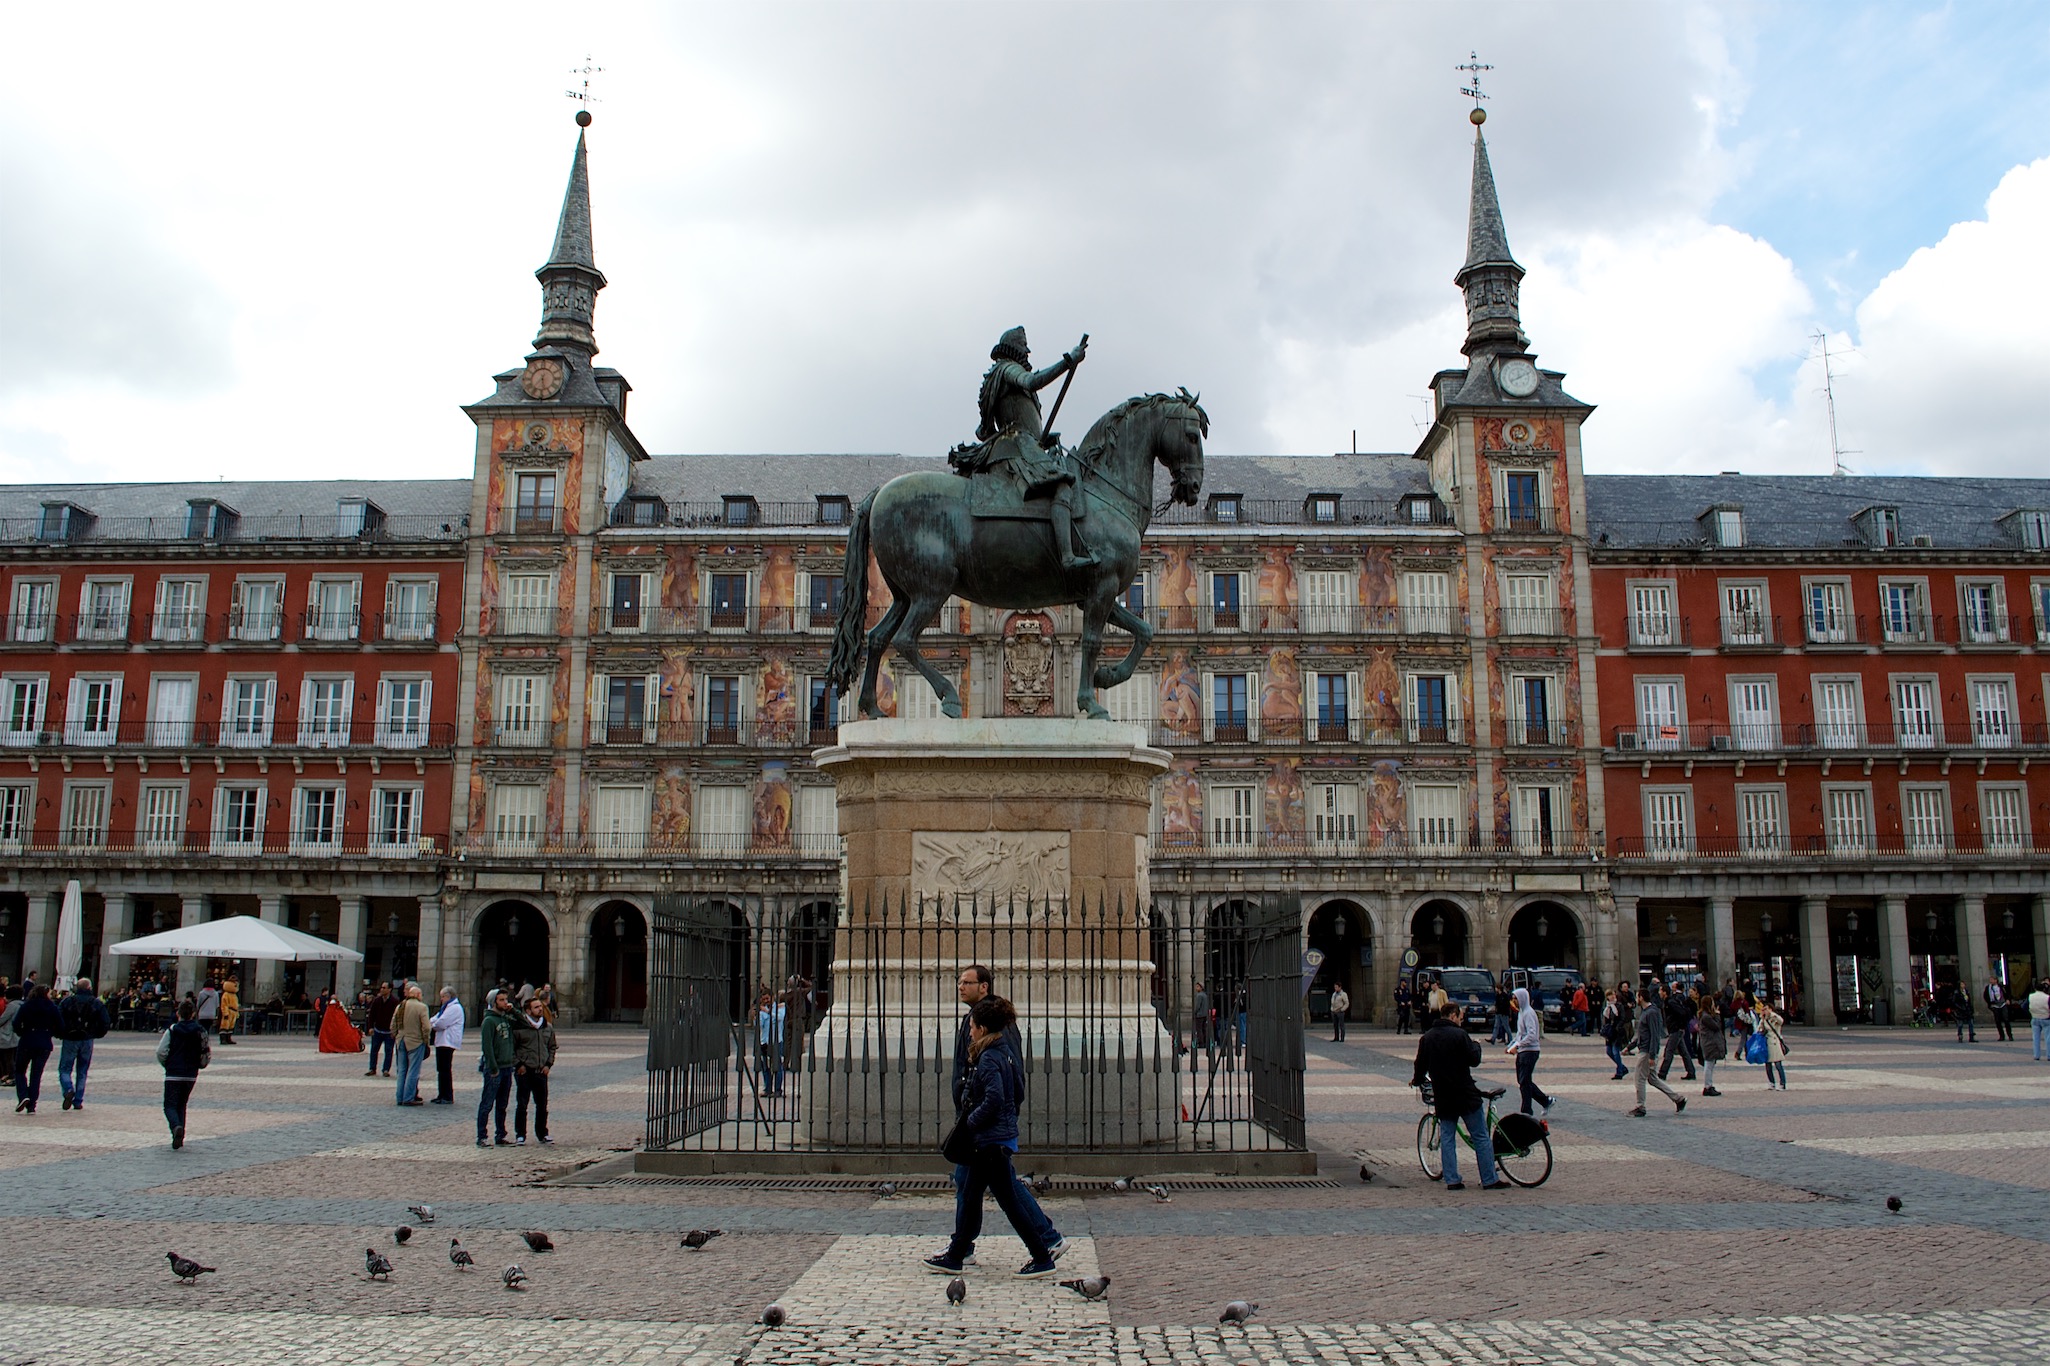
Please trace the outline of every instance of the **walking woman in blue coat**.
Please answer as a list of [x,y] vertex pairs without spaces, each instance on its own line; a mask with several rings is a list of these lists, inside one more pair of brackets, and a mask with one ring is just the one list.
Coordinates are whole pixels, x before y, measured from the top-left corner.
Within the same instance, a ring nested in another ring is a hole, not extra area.
[[923,1262],[935,1274],[958,1274],[981,1232],[985,1191],[993,1195],[1032,1257],[1016,1274],[1020,1278],[1037,1278],[1053,1275],[1057,1264],[1020,1200],[1013,1162],[1019,1139],[1018,1110],[1024,1089],[1023,1064],[1005,1034],[1017,1020],[1013,1006],[1001,997],[986,996],[971,1008],[969,1024],[969,1071],[960,1123],[973,1142],[973,1155],[966,1164],[969,1176],[957,1208],[957,1224],[947,1249]]

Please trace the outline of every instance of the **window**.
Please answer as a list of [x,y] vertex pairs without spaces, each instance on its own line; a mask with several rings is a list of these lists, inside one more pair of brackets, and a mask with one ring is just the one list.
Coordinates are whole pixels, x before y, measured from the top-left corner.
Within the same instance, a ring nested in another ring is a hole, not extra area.
[[1444,851],[1456,849],[1462,843],[1464,827],[1460,788],[1456,785],[1418,784],[1409,789],[1410,836],[1413,844],[1422,849]]
[[836,624],[842,598],[844,580],[840,573],[814,573],[809,576],[808,593],[808,625],[813,628],[832,628]]
[[1884,638],[1890,642],[1922,642],[1928,638],[1928,623],[1922,584],[1918,582],[1884,582],[1880,586]]
[[495,850],[516,853],[535,853],[541,844],[544,790],[538,784],[505,784],[494,788],[492,839]]
[[850,500],[844,495],[819,495],[817,499],[817,520],[820,525],[833,526],[844,526],[850,522]]
[[33,747],[39,742],[44,718],[47,683],[46,677],[13,675],[0,678],[0,693],[4,693],[5,715],[4,739],[7,746],[21,748]]
[[651,527],[663,525],[666,518],[666,505],[662,499],[645,497],[630,497],[623,500],[615,509],[612,521],[613,525]]
[[1817,741],[1824,748],[1852,748],[1860,744],[1860,685],[1857,679],[1817,679],[1813,682]]
[[1504,615],[1503,630],[1510,635],[1554,634],[1557,630],[1550,576],[1517,574],[1504,577]]
[[556,474],[552,473],[522,473],[516,476],[516,499],[513,516],[513,531],[518,532],[542,532],[555,530]]
[[2011,748],[2015,743],[2015,735],[2012,685],[2007,679],[1972,679],[1969,684],[1974,745],[1981,748]]
[[181,784],[144,783],[137,796],[141,822],[136,835],[141,847],[148,852],[176,852],[182,845],[185,791]]
[[82,509],[67,503],[43,503],[38,539],[48,542],[60,542],[74,540],[83,535],[91,516]]
[[794,825],[798,851],[814,856],[832,856],[838,853],[837,810],[835,790],[827,785],[805,785],[797,788],[794,794]]
[[1726,583],[1721,586],[1722,639],[1727,646],[1757,646],[1769,643],[1770,638],[1764,585],[1752,583]]
[[1406,520],[1413,525],[1429,525],[1435,521],[1437,504],[1432,496],[1412,496],[1404,499],[1403,504]]
[[1337,523],[1339,516],[1339,498],[1334,495],[1313,495],[1308,500],[1309,522],[1325,524]]
[[1829,852],[1837,854],[1863,854],[1870,850],[1869,796],[1864,788],[1826,788],[1824,794],[1825,840]]
[[1548,676],[1513,676],[1508,680],[1509,728],[1509,743],[1521,745],[1550,745],[1564,742],[1564,736],[1556,734],[1552,718],[1555,680]]
[[1786,851],[1786,829],[1783,791],[1778,788],[1738,788],[1741,852],[1749,856],[1777,855]]
[[1399,589],[1404,631],[1413,634],[1449,634],[1452,628],[1450,574],[1442,571],[1405,571],[1402,576]]
[[1965,582],[1961,587],[1962,627],[1962,642],[1973,644],[2003,643],[2008,637],[2006,617],[2004,607],[2004,586],[1998,581]]
[[342,840],[342,815],[343,795],[340,787],[329,785],[300,786],[295,792],[292,819],[291,842],[294,853],[318,855],[339,853]]
[[2036,637],[2039,642],[2050,642],[2050,582],[2038,581],[2031,584],[2031,600],[2034,605]]
[[1127,586],[1120,601],[1127,610],[1143,618],[1147,611],[1147,606],[1152,597],[1149,586],[1150,572],[1143,570],[1138,572]]
[[1631,585],[1629,627],[1631,644],[1646,647],[1669,647],[1680,643],[1673,608],[1673,585],[1668,582]]
[[120,701],[121,676],[78,676],[71,679],[66,718],[66,743],[73,745],[112,745],[116,738],[116,724]]
[[[741,678],[737,676],[715,676],[706,678],[705,721],[706,727],[705,744],[736,744],[740,741],[741,719]],[[900,705],[904,698],[900,691]]]
[[[936,720],[945,719],[939,697],[933,688],[923,677],[908,671],[895,673],[898,718],[904,720]],[[958,679],[949,680],[955,682],[958,690]]]
[[2050,513],[2042,510],[2023,510],[2012,514],[2016,535],[2020,545],[2026,549],[2039,550],[2050,548]]
[[813,743],[831,743],[837,736],[838,717],[831,683],[823,677],[812,677],[807,684],[807,740]]
[[1637,683],[1637,720],[1639,745],[1646,750],[1662,749],[1670,750],[1682,748],[1683,727],[1681,688],[1680,681],[1675,679],[1641,679]]
[[1149,673],[1137,673],[1124,682],[1111,688],[1097,691],[1098,702],[1109,712],[1112,721],[1122,724],[1143,726],[1150,730],[1155,720],[1158,684],[1156,675]]
[[348,745],[350,736],[350,709],[353,680],[348,677],[314,677],[305,679],[300,711],[300,745],[315,748],[339,748]]
[[231,855],[253,855],[261,852],[265,801],[265,788],[256,785],[224,784],[215,788],[215,828],[214,853]]
[[267,643],[280,639],[284,582],[273,578],[236,580],[229,626],[230,639],[244,643]]
[[1244,574],[1237,572],[1220,572],[1211,573],[1210,605],[1211,609],[1211,626],[1216,629],[1236,630],[1242,626],[1242,603],[1244,595]]
[[204,602],[206,580],[202,578],[162,578],[157,585],[156,608],[150,631],[152,640],[164,643],[197,643],[205,639]]
[[646,849],[648,826],[646,789],[639,785],[602,785],[595,790],[590,828],[595,852],[602,854],[639,854]]
[[27,783],[0,784],[0,851],[19,852],[28,844],[30,837],[30,814],[33,809],[33,788]]
[[1258,825],[1259,791],[1255,786],[1214,786],[1210,791],[1211,823],[1211,846],[1222,849],[1250,849],[1254,847]]
[[307,636],[315,641],[344,641],[357,639],[359,628],[361,580],[351,578],[323,578],[312,581]]
[[755,525],[759,519],[757,500],[749,495],[725,495],[723,499],[723,521],[727,527],[745,527]]
[[116,580],[88,580],[82,589],[81,610],[76,633],[78,641],[119,642],[127,639],[130,585],[128,579]]
[[1894,685],[1896,743],[1905,748],[1932,748],[1936,742],[1935,687],[1929,679],[1897,679]]
[[1310,835],[1314,846],[1323,851],[1350,850],[1358,843],[1357,787],[1349,783],[1313,784],[1309,790]]
[[432,640],[435,635],[436,580],[430,579],[396,579],[388,582],[386,588],[386,614],[383,635],[386,640]]
[[714,628],[743,628],[747,625],[748,589],[748,574],[712,574],[710,578],[710,626]]
[[1949,796],[1947,788],[1939,786],[1901,788],[1903,833],[1908,853],[1941,853],[1948,848]]
[[209,499],[189,499],[185,535],[190,540],[224,540],[231,531],[237,515],[231,508]]
[[427,744],[429,680],[419,677],[399,677],[387,676],[381,679],[377,720],[378,745],[390,748],[420,748]]
[[1539,529],[1542,524],[1538,474],[1534,471],[1512,471],[1503,474],[1504,506],[1507,527],[1522,530]]
[[1730,732],[1734,747],[1741,750],[1769,750],[1777,747],[1778,737],[1773,679],[1768,678],[1741,678],[1732,680],[1730,686]]
[[505,590],[500,629],[507,635],[546,635],[552,633],[553,627],[550,605],[552,597],[552,578],[545,574],[510,574],[504,579]]
[[360,537],[377,530],[383,521],[383,511],[367,499],[350,497],[337,499],[337,512],[336,527],[338,536],[345,539]]
[[1352,627],[1353,576],[1343,571],[1315,570],[1304,572],[1301,577],[1304,612],[1304,630],[1314,632],[1345,632]]
[[1843,582],[1810,582],[1806,587],[1805,621],[1809,642],[1824,644],[1841,644],[1853,641],[1853,622],[1849,609],[1849,585]]
[[193,740],[193,727],[196,714],[197,680],[190,676],[156,676],[151,679],[147,739],[149,744],[156,747],[179,748],[190,745]]
[[1209,504],[1213,522],[1221,524],[1239,524],[1242,519],[1242,501],[1239,494],[1213,494]]
[[1981,787],[1979,796],[1981,833],[1985,849],[2017,852],[2027,846],[2026,790],[2019,786],[1989,786]]
[[636,632],[643,629],[642,607],[646,586],[646,577],[639,573],[615,573],[610,574],[610,602],[609,625],[614,632]]
[[64,794],[63,821],[63,843],[77,849],[101,848],[106,844],[109,801],[109,786],[103,783],[74,783],[67,785]]
[[1713,511],[1709,522],[1714,543],[1721,547],[1733,548],[1744,546],[1744,527],[1742,510],[1737,508],[1721,508]]
[[529,746],[547,744],[550,732],[547,687],[549,680],[544,674],[499,674],[495,679],[496,739],[500,745]]
[[1331,742],[1357,739],[1353,724],[1355,713],[1354,696],[1359,684],[1354,675],[1348,673],[1318,672],[1311,675],[1309,685],[1312,702],[1307,739],[1312,741]]
[[1691,793],[1686,789],[1647,789],[1644,794],[1644,824],[1646,853],[1672,856],[1685,855],[1692,852],[1691,812]]
[[19,643],[49,642],[53,637],[56,591],[57,584],[48,580],[17,579],[14,584],[10,619],[8,623],[7,639]]
[[411,856],[419,851],[422,788],[408,787],[375,787],[371,793],[370,840],[371,853],[389,856]]
[[275,685],[275,680],[269,676],[255,677],[230,677],[225,684],[221,739],[224,746],[247,748],[261,747],[270,745]]
[[1875,507],[1865,509],[1854,516],[1853,521],[1865,543],[1869,546],[1877,548],[1891,547],[1900,544],[1900,532],[1898,510],[1892,507]]
[[1556,820],[1560,807],[1560,792],[1552,786],[1545,784],[1517,784],[1511,790],[1512,836],[1516,848],[1520,853],[1550,855],[1558,850]]
[[599,719],[602,729],[601,744],[639,744],[649,740],[649,699],[651,692],[648,677],[643,675],[617,675],[603,678],[599,694],[603,710]]
[[1411,743],[1437,744],[1458,742],[1454,681],[1451,676],[1440,674],[1410,674],[1406,680],[1408,728],[1407,740]]
[[1211,734],[1205,738],[1228,742],[1244,742],[1250,738],[1248,705],[1250,676],[1243,673],[1215,674],[1211,680]]
[[707,784],[698,788],[694,832],[698,852],[706,855],[731,857],[745,854],[747,850],[750,815],[749,788],[742,785]]

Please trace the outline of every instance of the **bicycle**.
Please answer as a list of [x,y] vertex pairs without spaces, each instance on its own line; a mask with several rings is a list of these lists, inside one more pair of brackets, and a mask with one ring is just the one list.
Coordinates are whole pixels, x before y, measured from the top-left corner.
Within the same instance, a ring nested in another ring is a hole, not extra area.
[[[1516,1112],[1498,1115],[1495,1103],[1506,1091],[1504,1087],[1481,1087],[1486,1123],[1493,1138],[1495,1165],[1504,1177],[1519,1187],[1534,1188],[1543,1184],[1552,1172],[1553,1158],[1546,1127],[1533,1117]],[[1418,1088],[1426,1112],[1419,1122],[1417,1134],[1418,1159],[1424,1174],[1433,1181],[1443,1178],[1440,1119],[1435,1112],[1432,1086],[1427,1082]],[[1464,1128],[1457,1130],[1457,1139],[1471,1150],[1474,1142]]]

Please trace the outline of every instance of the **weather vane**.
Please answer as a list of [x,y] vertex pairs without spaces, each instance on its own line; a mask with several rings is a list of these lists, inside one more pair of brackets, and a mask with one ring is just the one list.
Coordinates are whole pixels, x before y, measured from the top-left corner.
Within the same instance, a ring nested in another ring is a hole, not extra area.
[[566,97],[578,102],[580,106],[575,121],[581,127],[588,127],[592,121],[590,106],[599,101],[591,92],[591,76],[602,73],[604,69],[593,64],[592,57],[587,54],[586,62],[582,67],[572,69],[570,74],[582,76],[580,88],[564,91]]
[[1474,107],[1469,116],[1471,122],[1477,126],[1485,122],[1486,116],[1485,110],[1481,107],[1481,102],[1489,98],[1481,88],[1481,73],[1495,69],[1492,65],[1479,62],[1477,51],[1472,51],[1468,63],[1456,65],[1455,69],[1469,73],[1469,84],[1460,87],[1460,93],[1474,99]]

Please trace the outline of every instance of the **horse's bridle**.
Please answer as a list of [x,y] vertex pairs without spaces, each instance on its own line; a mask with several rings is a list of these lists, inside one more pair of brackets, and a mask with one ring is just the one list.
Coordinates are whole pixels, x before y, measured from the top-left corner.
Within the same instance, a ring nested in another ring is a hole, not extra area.
[[[1078,490],[1092,492],[1103,490],[1115,493],[1136,512],[1144,516],[1148,510],[1148,505],[1134,493],[1126,489],[1105,473],[1099,464],[1078,452],[1075,457],[1078,468],[1077,484]],[[1163,515],[1173,504],[1175,500],[1171,493],[1169,498],[1151,509],[1151,516]],[[1181,398],[1173,398],[1173,403],[1184,408],[1183,423],[1197,421],[1195,415]],[[1081,476],[1095,474],[1098,481],[1093,485],[1083,485]],[[1171,476],[1178,484],[1179,475]]]

